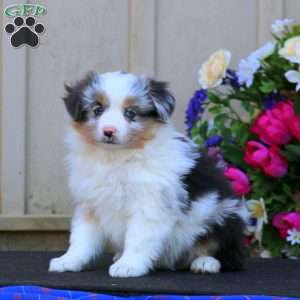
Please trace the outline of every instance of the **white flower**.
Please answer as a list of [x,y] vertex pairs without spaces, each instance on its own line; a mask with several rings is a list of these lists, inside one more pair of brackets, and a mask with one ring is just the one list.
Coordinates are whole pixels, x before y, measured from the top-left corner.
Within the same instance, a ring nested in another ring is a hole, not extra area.
[[285,41],[284,46],[284,47],[279,50],[279,55],[293,63],[295,63],[300,64],[300,36],[296,36]]
[[290,245],[293,245],[300,244],[300,231],[295,229],[296,228],[292,228],[294,229],[288,230],[288,236],[286,240],[292,244]]
[[257,59],[249,57],[246,59],[242,59],[239,64],[238,68],[237,73],[238,80],[240,84],[244,84],[245,83],[247,87],[250,87],[252,85],[254,77],[255,72],[259,69],[260,65],[260,63]]
[[300,72],[298,71],[292,70],[285,72],[285,76],[288,81],[292,83],[296,83],[297,84],[296,87],[296,91],[299,91],[300,89]]
[[202,65],[199,71],[199,79],[198,79],[200,86],[204,89],[213,88],[221,84],[222,83],[222,79],[225,77],[227,68],[229,64],[231,59],[231,55],[230,51],[222,49],[220,49],[211,55],[207,61]]
[[249,55],[247,59],[242,59],[239,64],[237,72],[238,80],[240,84],[244,84],[245,83],[247,87],[251,86],[253,82],[255,72],[258,70],[261,64],[260,61],[266,58],[271,55],[274,51],[275,47],[276,44],[272,42],[269,42],[264,45]]
[[291,19],[286,19],[288,18],[281,20],[275,20],[271,26],[271,32],[277,36],[280,37],[288,30],[289,25],[291,25],[294,21]]
[[268,57],[274,52],[275,46],[276,44],[273,42],[269,42],[267,43],[258,49],[253,52],[249,57],[251,59],[263,60],[264,59]]
[[254,225],[249,225],[247,228],[249,232],[253,233],[256,240],[261,244],[262,238],[263,225],[268,223],[268,221],[266,209],[263,197],[259,199],[261,200],[249,200],[246,202],[251,218],[257,219],[256,220],[256,224]]

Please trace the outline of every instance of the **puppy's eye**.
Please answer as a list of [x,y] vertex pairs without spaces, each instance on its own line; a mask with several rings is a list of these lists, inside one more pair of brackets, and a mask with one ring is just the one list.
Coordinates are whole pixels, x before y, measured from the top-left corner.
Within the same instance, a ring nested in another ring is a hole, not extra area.
[[104,109],[103,106],[100,105],[96,107],[93,109],[93,112],[95,116],[99,116],[103,113]]
[[136,111],[131,108],[127,109],[126,109],[124,114],[127,119],[131,121],[134,121],[137,113],[136,112]]

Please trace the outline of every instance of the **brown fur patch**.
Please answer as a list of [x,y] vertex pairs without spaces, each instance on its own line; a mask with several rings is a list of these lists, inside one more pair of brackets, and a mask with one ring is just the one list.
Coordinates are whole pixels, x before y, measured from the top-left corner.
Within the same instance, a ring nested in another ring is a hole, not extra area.
[[214,239],[208,238],[203,238],[205,239],[201,239],[196,245],[195,248],[195,252],[196,256],[210,256],[214,255],[214,254],[218,248],[218,244],[217,243]]
[[106,94],[102,92],[101,93],[97,93],[96,96],[96,100],[99,104],[103,106],[104,108],[109,106],[109,100]]
[[148,120],[143,123],[144,127],[142,131],[137,131],[130,141],[130,148],[140,149],[144,148],[146,143],[152,140],[155,136],[157,131],[162,124],[153,120]]
[[125,109],[127,109],[136,105],[137,103],[137,99],[134,97],[127,97],[124,101],[122,107]]
[[92,131],[93,130],[86,125],[87,124],[76,122],[72,122],[72,126],[79,134],[82,139],[87,143],[94,146],[96,145],[96,142],[93,135]]
[[217,250],[218,249],[218,245],[216,241],[210,238],[202,238],[197,242],[196,242],[192,249],[183,254],[176,264],[176,269],[183,270],[187,269],[189,268],[192,261],[198,257],[205,256],[213,256]]

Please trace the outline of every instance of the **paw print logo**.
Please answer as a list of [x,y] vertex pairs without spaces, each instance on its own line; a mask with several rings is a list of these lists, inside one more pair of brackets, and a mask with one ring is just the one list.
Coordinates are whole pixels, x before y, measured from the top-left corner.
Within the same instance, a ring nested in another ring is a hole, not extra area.
[[20,17],[15,18],[13,23],[9,23],[5,26],[5,30],[8,34],[12,34],[11,37],[11,45],[14,47],[18,47],[22,45],[27,45],[33,47],[37,46],[39,42],[39,35],[43,33],[45,29],[43,24],[39,23],[36,24],[36,22],[34,18],[30,16],[26,18],[25,22],[24,23],[24,18]]

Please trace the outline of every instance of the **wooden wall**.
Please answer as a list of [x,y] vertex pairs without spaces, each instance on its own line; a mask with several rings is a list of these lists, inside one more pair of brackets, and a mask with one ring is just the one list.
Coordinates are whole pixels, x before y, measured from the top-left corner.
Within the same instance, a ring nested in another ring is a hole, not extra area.
[[[6,238],[0,238],[0,243],[7,245],[7,233],[12,232],[15,240],[19,236],[18,232],[52,232],[65,231],[68,227],[68,217],[71,211],[65,169],[63,163],[64,152],[63,139],[67,119],[61,99],[63,92],[63,83],[74,81],[90,70],[102,72],[113,70],[122,70],[153,75],[159,79],[169,81],[177,100],[174,122],[180,130],[184,131],[184,112],[187,102],[193,92],[197,87],[197,70],[211,52],[221,47],[230,49],[233,54],[233,67],[243,57],[269,39],[269,25],[276,18],[289,17],[300,20],[300,0],[294,0],[111,0],[42,0],[29,2],[46,5],[48,14],[38,20],[45,25],[46,31],[41,37],[40,47],[33,49],[23,47],[17,50],[11,47],[7,34],[2,29],[0,35],[1,82],[0,115],[0,151],[1,199],[0,230]],[[18,1],[1,0],[2,8]],[[0,14],[4,28],[9,19]]]

